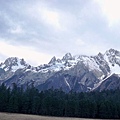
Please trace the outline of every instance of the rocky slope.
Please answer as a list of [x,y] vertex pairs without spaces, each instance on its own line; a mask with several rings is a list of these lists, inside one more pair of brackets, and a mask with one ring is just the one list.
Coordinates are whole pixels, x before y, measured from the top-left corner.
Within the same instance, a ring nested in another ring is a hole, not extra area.
[[120,76],[116,74],[112,74],[112,75],[105,79],[95,90],[100,91],[107,90],[116,89],[120,89]]
[[[62,59],[58,59],[55,57],[52,58],[48,64],[41,65],[37,67],[34,67],[28,64],[23,60],[25,59],[21,59],[14,57],[8,58],[5,62],[0,64],[0,83],[5,83],[8,87],[12,87],[12,84],[15,83],[19,86],[21,86],[25,87],[29,85],[34,84],[34,86],[40,90],[43,90],[51,88],[51,87],[56,88],[60,88],[64,90],[65,92],[69,92],[71,90],[78,92],[84,92],[92,90],[103,90],[103,89],[99,87],[103,85],[102,83],[107,82],[111,75],[115,73],[116,74],[120,74],[120,52],[116,50],[112,49],[108,50],[103,54],[101,53],[97,54],[99,55],[93,56],[79,55],[73,56],[69,53],[65,54]],[[107,83],[105,86],[108,85]]]

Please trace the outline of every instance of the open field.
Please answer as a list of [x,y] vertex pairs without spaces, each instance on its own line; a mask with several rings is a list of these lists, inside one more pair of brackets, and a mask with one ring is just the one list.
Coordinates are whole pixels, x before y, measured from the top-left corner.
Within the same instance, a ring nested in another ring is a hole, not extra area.
[[[7,113],[0,113],[0,120],[93,120],[91,119],[78,118],[74,118],[62,117],[47,117],[43,116],[33,115],[19,114]],[[92,119],[95,120],[102,120],[100,119]]]

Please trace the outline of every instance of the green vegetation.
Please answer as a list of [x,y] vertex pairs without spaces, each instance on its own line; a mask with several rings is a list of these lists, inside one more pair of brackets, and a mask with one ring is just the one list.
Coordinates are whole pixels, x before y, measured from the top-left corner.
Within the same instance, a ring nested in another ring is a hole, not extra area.
[[36,89],[33,86],[24,90],[22,88],[18,88],[14,83],[13,88],[11,91],[8,87],[7,89],[3,83],[0,87],[0,112],[22,113],[27,114],[35,114],[40,115],[69,117],[73,117],[90,118],[120,118],[120,90],[114,90],[99,92],[79,93],[72,92],[72,91],[68,93],[65,93],[61,90],[54,89],[56,90],[51,89],[44,91],[40,92]]

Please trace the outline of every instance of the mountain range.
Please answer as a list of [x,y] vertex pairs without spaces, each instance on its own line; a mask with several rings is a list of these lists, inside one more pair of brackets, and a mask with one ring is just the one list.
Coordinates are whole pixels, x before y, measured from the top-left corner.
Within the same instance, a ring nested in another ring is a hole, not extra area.
[[30,65],[30,64],[26,63],[24,59],[20,59],[16,57],[11,57],[7,59],[2,63],[0,65],[0,84],[4,83],[6,86],[12,88],[14,82],[17,86],[23,86],[24,89],[28,86],[34,85],[39,91],[46,90],[51,88],[56,89],[61,89],[66,92],[72,91],[79,92],[84,92],[97,90],[100,91],[114,89],[120,88],[120,51],[114,49],[110,49],[103,53],[99,53],[95,56],[79,55],[72,56],[70,52],[64,55],[62,59],[58,59],[54,56],[50,61],[48,64],[44,64],[36,67]]

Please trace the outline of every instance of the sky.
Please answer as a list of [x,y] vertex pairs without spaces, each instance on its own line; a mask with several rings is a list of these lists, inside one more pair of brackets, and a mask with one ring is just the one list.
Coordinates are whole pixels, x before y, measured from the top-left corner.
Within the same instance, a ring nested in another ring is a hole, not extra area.
[[43,64],[48,63],[53,56],[55,56],[58,58],[62,58],[66,53],[70,53],[73,55],[95,55],[100,52],[104,53],[107,50],[111,48],[118,50],[120,50],[120,6],[120,0],[11,0],[0,0],[0,62],[4,61],[7,57],[14,57],[23,58],[32,65],[37,66]]

